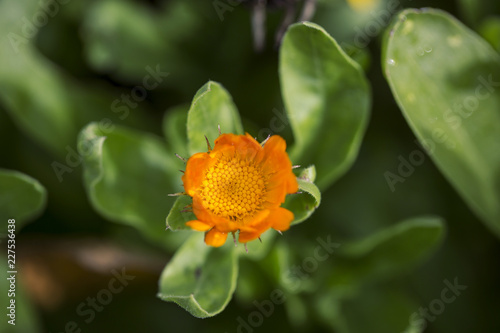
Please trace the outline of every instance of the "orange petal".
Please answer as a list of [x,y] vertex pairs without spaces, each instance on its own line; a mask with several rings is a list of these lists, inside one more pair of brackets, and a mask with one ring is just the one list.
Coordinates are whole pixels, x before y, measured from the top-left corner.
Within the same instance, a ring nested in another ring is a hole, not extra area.
[[214,247],[218,247],[222,246],[225,242],[228,234],[226,233],[221,232],[214,228],[213,228],[205,234],[205,242],[206,244]]
[[294,193],[298,192],[299,188],[296,176],[292,173],[292,176],[287,178],[286,190],[288,194]]
[[260,211],[256,214],[250,217],[245,218],[243,222],[243,225],[239,226],[239,230],[241,231],[250,232],[254,232],[258,230],[266,230],[270,227],[264,223],[264,222],[269,214],[270,210],[269,209],[265,209]]
[[286,188],[286,184],[284,179],[277,181],[275,180],[268,185],[267,191],[264,196],[264,200],[265,200],[271,204],[271,206],[279,206],[285,201],[286,193],[287,195]]
[[281,231],[289,230],[290,224],[294,218],[294,214],[290,211],[286,209],[281,207],[277,207],[277,208],[270,210],[269,213],[264,220],[261,221],[258,225],[254,226],[253,230],[250,228],[240,231],[238,241],[244,243],[257,239],[264,232],[270,228]]
[[270,221],[270,225],[274,230],[284,231],[289,229],[290,225],[294,218],[294,214],[290,211],[284,208],[280,207],[270,211],[270,215],[266,218]]
[[237,147],[238,154],[248,161],[254,161],[259,152],[263,150],[262,146],[251,136],[250,136],[247,132],[245,136],[246,140],[246,145],[244,146]]
[[214,147],[214,151],[223,150],[229,147],[233,147],[238,154],[239,155],[248,160],[253,159],[262,148],[258,142],[252,137],[247,133],[246,135],[224,134],[218,137],[215,141]]
[[186,225],[190,227],[194,230],[199,231],[206,231],[213,227],[212,226],[204,222],[197,220],[191,220],[186,223]]
[[272,167],[273,169],[278,168],[281,170],[289,163],[291,169],[291,163],[286,152],[286,144],[285,140],[281,137],[277,135],[273,135],[268,139],[263,148],[259,153],[260,157],[259,161],[264,164],[268,167]]
[[252,137],[248,133],[245,135],[227,134],[223,134],[216,139],[214,145],[214,150],[221,147],[225,145],[235,146],[237,148],[248,148],[256,150],[260,150],[261,148],[260,144]]
[[206,168],[208,168],[211,159],[208,153],[196,153],[189,158],[186,165],[186,169],[182,179],[184,185],[184,189],[189,195],[193,197],[199,187],[202,183],[205,173]]
[[269,208],[260,212],[250,220],[245,223],[245,226],[241,227],[238,239],[240,243],[245,243],[260,237],[261,234],[270,228],[270,220],[268,219],[270,212]]
[[219,137],[218,136],[214,142],[214,150],[221,147],[221,146],[228,145],[233,145],[233,143],[235,140],[237,136],[237,135],[229,133],[230,134],[221,134]]
[[221,218],[222,220],[217,223],[217,227],[221,232],[225,232],[225,233],[229,232],[233,232],[237,231],[239,227],[238,226],[235,222],[228,220],[230,219]]
[[241,243],[246,243],[253,240],[257,239],[261,234],[263,232],[258,231],[252,232],[247,232],[241,231],[239,234],[238,241]]
[[286,149],[286,143],[284,139],[280,136],[278,135],[274,135],[269,138],[269,140],[265,143],[264,148],[267,152],[268,153],[274,151],[285,151]]
[[276,185],[280,185],[284,187],[284,191],[288,194],[295,193],[298,191],[298,185],[297,178],[293,172],[292,172],[290,167],[287,171],[283,171],[272,174],[270,178],[269,176],[268,182],[271,188]]
[[275,184],[282,184],[285,188],[286,193],[294,193],[298,191],[298,184],[295,176],[292,170],[292,164],[286,151],[286,143],[284,139],[274,134],[266,143],[263,150],[260,154],[262,166],[265,172],[272,175],[269,180],[270,183]]

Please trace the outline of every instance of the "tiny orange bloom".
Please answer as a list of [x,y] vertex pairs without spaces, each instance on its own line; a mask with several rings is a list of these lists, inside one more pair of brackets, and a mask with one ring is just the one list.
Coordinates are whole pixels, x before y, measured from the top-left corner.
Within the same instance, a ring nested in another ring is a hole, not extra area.
[[262,146],[247,133],[246,135],[222,134],[215,141],[214,148],[206,153],[198,153],[191,156],[187,162],[186,169],[182,179],[186,193],[193,198],[193,212],[197,219],[186,223],[193,229],[206,232],[205,237],[206,244],[216,247],[222,246],[226,241],[228,233],[239,231],[239,242],[244,243],[256,239],[264,232],[270,228],[280,231],[287,230],[294,217],[293,213],[281,206],[287,194],[298,192],[298,184],[295,176],[292,171],[292,165],[288,156],[284,139],[277,135],[273,136]]

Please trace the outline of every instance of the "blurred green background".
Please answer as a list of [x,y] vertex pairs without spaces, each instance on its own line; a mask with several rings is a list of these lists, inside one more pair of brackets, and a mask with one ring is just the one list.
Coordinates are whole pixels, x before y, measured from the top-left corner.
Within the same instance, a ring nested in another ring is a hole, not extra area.
[[[383,23],[376,35],[368,38],[360,37],[365,28],[389,3],[381,0],[371,7],[354,7],[341,0],[321,0],[311,21],[321,25],[365,70],[372,87],[372,115],[357,160],[348,173],[323,193],[322,204],[310,219],[285,233],[287,248],[283,251],[280,242],[260,263],[242,259],[236,294],[225,310],[213,318],[197,319],[175,304],[163,302],[156,297],[160,273],[186,235],[165,232],[168,246],[153,244],[131,227],[110,222],[92,209],[83,187],[81,162],[75,157],[75,166],[58,177],[54,170],[54,162],[67,164],[67,156],[75,152],[78,132],[89,122],[107,119],[114,124],[162,135],[162,118],[173,108],[189,104],[197,90],[209,80],[219,81],[230,92],[240,112],[245,129],[256,136],[283,110],[278,73],[278,52],[274,44],[274,37],[284,15],[284,8],[269,8],[265,29],[267,37],[265,48],[260,52],[254,51],[250,5],[234,5],[220,17],[212,0],[100,0],[71,0],[51,2],[24,0],[0,0],[0,168],[20,171],[39,181],[47,190],[46,207],[17,234],[16,253],[17,257],[19,300],[25,299],[25,308],[19,309],[17,322],[25,332],[62,332],[80,329],[84,332],[235,332],[289,332],[389,332],[409,321],[409,315],[440,297],[446,281],[457,280],[468,288],[427,325],[425,332],[500,332],[499,307],[500,290],[498,286],[500,243],[473,214],[428,157],[393,193],[384,178],[385,171],[396,172],[402,155],[406,159],[418,146],[392,95],[380,65]],[[330,236],[338,243],[361,238],[417,215],[439,215],[446,221],[446,234],[442,243],[430,257],[412,270],[402,271],[367,284],[346,302],[332,302],[336,295],[321,292],[321,282],[337,268],[335,255],[320,264],[308,283],[319,283],[319,292],[304,292],[291,296],[257,327],[241,328],[239,318],[246,320],[257,309],[253,301],[264,302],[278,285],[275,272],[277,257],[287,256],[292,264],[311,256],[318,237]],[[391,1],[398,9],[430,6],[447,11],[481,35],[498,50],[500,4],[496,1],[443,0],[439,1]],[[93,311],[95,318],[86,322],[92,311],[83,316],[76,310],[101,292],[122,266],[134,278],[104,306]],[[154,88],[147,89],[144,100],[128,104],[122,98],[145,84],[144,77],[155,70],[164,73]],[[173,203],[173,198],[164,198],[165,217]],[[279,134],[292,141],[291,130],[286,128]],[[15,329],[1,322],[2,333]],[[49,15],[36,17],[43,5]],[[158,221],[159,233],[163,231],[164,220]],[[31,26],[38,19],[40,28]],[[46,123],[44,116],[54,120]]]

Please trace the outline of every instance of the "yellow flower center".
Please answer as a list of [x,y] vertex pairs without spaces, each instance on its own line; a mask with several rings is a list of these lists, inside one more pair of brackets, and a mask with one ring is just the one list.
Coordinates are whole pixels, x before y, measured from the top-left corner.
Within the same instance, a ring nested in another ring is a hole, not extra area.
[[215,164],[207,170],[201,187],[200,192],[204,207],[219,216],[228,218],[234,221],[238,221],[248,215],[252,215],[261,208],[263,194],[266,192],[266,188],[264,178],[259,168],[255,167],[252,162],[241,160],[236,157],[232,158],[227,158],[221,157]]

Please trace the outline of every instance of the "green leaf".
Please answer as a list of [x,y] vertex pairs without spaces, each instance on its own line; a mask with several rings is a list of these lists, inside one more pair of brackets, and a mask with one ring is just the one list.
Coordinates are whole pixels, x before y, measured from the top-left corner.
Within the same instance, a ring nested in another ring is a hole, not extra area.
[[500,10],[500,4],[498,1],[482,0],[457,0],[457,6],[461,15],[459,16],[464,18],[465,22],[470,26],[475,26],[485,17],[494,13],[498,14]]
[[218,125],[220,125],[222,133],[226,133],[243,134],[243,130],[238,112],[228,92],[217,82],[210,81],[199,89],[194,98],[190,107],[187,120],[187,134],[189,151],[191,155],[198,152],[207,152],[206,136],[212,145],[214,141],[218,136]]
[[[207,41],[207,26],[204,22],[207,10],[213,10],[212,3],[201,3],[195,0],[171,0],[157,7],[152,7],[146,3],[130,1],[101,0],[89,3],[84,1],[84,8],[80,9],[72,7],[78,19],[86,57],[89,64],[94,70],[107,73],[115,78],[127,81],[142,81],[145,77],[145,66],[158,66],[163,70],[170,72],[174,80],[167,79],[162,84],[162,88],[168,87],[174,89],[178,92],[189,93],[193,89],[193,83],[207,77],[209,70],[201,58],[206,60],[206,56],[199,52]],[[221,29],[215,25],[210,25],[213,40],[218,37],[214,34]]]
[[292,327],[301,329],[301,331],[306,329],[308,324],[308,320],[311,315],[309,311],[310,309],[304,298],[298,296],[293,294],[286,294],[286,301],[284,304],[287,315],[287,318],[290,323]]
[[385,40],[383,62],[386,76],[394,96],[411,128],[440,170],[469,206],[496,234],[500,236],[500,155],[498,151],[500,136],[500,56],[490,45],[447,13],[437,10],[428,9],[424,11],[414,10],[406,10],[400,14]]
[[179,162],[166,148],[163,140],[152,135],[147,134],[116,126],[112,129],[101,128],[97,123],[91,123],[81,131],[78,141],[79,152],[84,159],[84,181],[89,198],[95,209],[104,216],[113,221],[133,226],[151,238],[158,239],[165,237],[164,226],[164,220],[174,200],[167,195],[181,190],[180,174],[177,169]]
[[483,22],[479,28],[479,32],[483,38],[491,44],[495,48],[497,52],[500,52],[500,17],[490,17]]
[[202,233],[195,233],[184,243],[164,269],[159,282],[159,290],[158,297],[165,301],[175,302],[196,317],[201,318],[211,317],[221,312],[228,304],[236,287],[238,272],[238,256],[232,243],[220,248],[215,248],[208,246],[204,243]]
[[284,102],[293,132],[295,142],[291,150],[291,158],[297,164],[315,164],[318,174],[317,185],[322,189],[326,188],[347,171],[356,158],[369,117],[370,99],[370,88],[360,66],[346,55],[338,45],[322,28],[314,24],[305,22],[292,25],[285,34],[280,52],[280,80]]
[[347,285],[355,287],[357,283],[363,282],[370,279],[377,279],[385,277],[393,277],[397,274],[402,274],[419,263],[437,248],[444,236],[443,220],[436,217],[418,217],[407,220],[360,240],[342,245],[336,252],[339,256],[336,261],[337,266],[335,269],[336,273],[330,280],[333,284],[341,287]]
[[26,221],[34,218],[42,212],[46,204],[47,196],[45,188],[36,180],[20,172],[11,170],[0,169],[0,219],[4,224],[9,219],[16,219],[16,229],[19,230]]
[[370,51],[365,48],[360,48],[356,46],[348,44],[349,43],[342,42],[340,45],[345,53],[352,59],[358,63],[361,67],[366,73],[368,71],[371,65],[371,60],[372,62]]
[[317,312],[324,323],[332,328],[335,332],[344,333],[384,333],[389,332],[420,333],[422,329],[418,328],[415,322],[420,324],[421,322],[411,317],[414,312],[418,310],[419,306],[413,302],[399,287],[394,285],[392,281],[388,283],[371,285],[364,287],[355,294],[347,297],[339,297],[338,290],[333,290],[326,292],[319,296],[316,306]]
[[[95,83],[87,86],[79,83],[62,69],[44,56],[36,45],[39,27],[32,23],[32,18],[45,15],[44,5],[36,1],[25,1],[8,0],[0,2],[0,35],[5,36],[0,41],[0,101],[15,123],[22,130],[37,143],[58,156],[67,156],[66,148],[74,146],[74,141],[81,127],[93,120],[113,117],[109,111],[113,101],[116,97],[106,93],[104,88]],[[140,112],[132,112],[126,121],[143,119]],[[62,9],[58,15],[65,15]],[[21,19],[25,18],[26,22]]]
[[321,202],[321,194],[319,190],[314,183],[311,182],[305,179],[301,179],[299,178],[297,179],[299,186],[299,191],[305,191],[315,199],[314,208],[317,208]]
[[162,129],[168,145],[169,149],[173,152],[187,159],[189,156],[187,144],[187,130],[186,125],[189,106],[185,105],[181,105],[170,109],[165,113],[163,120]]
[[[112,70],[127,78],[141,80],[144,76],[144,68],[149,64],[159,64],[167,58],[171,58],[171,44],[165,42],[158,23],[158,15],[142,4],[132,2],[112,1],[99,1],[94,4],[89,4],[89,9],[87,15],[83,16],[82,37],[86,45],[85,49],[88,62],[97,70],[106,71]],[[159,66],[165,68],[167,66]]]
[[186,226],[186,222],[197,219],[195,215],[191,212],[184,212],[186,206],[192,205],[192,197],[185,195],[178,197],[175,202],[170,211],[166,219],[166,224],[169,229],[173,231],[184,230],[192,230],[190,227]]
[[283,206],[294,213],[294,220],[292,221],[292,225],[302,222],[311,216],[313,213],[319,206],[321,202],[321,193],[317,187],[313,182],[316,176],[315,166],[312,166],[302,171],[302,172],[297,179],[299,186],[299,191],[300,193],[288,195]]
[[299,176],[299,180],[300,179],[313,183],[316,179],[317,174],[316,169],[314,165],[312,165],[302,170]]

